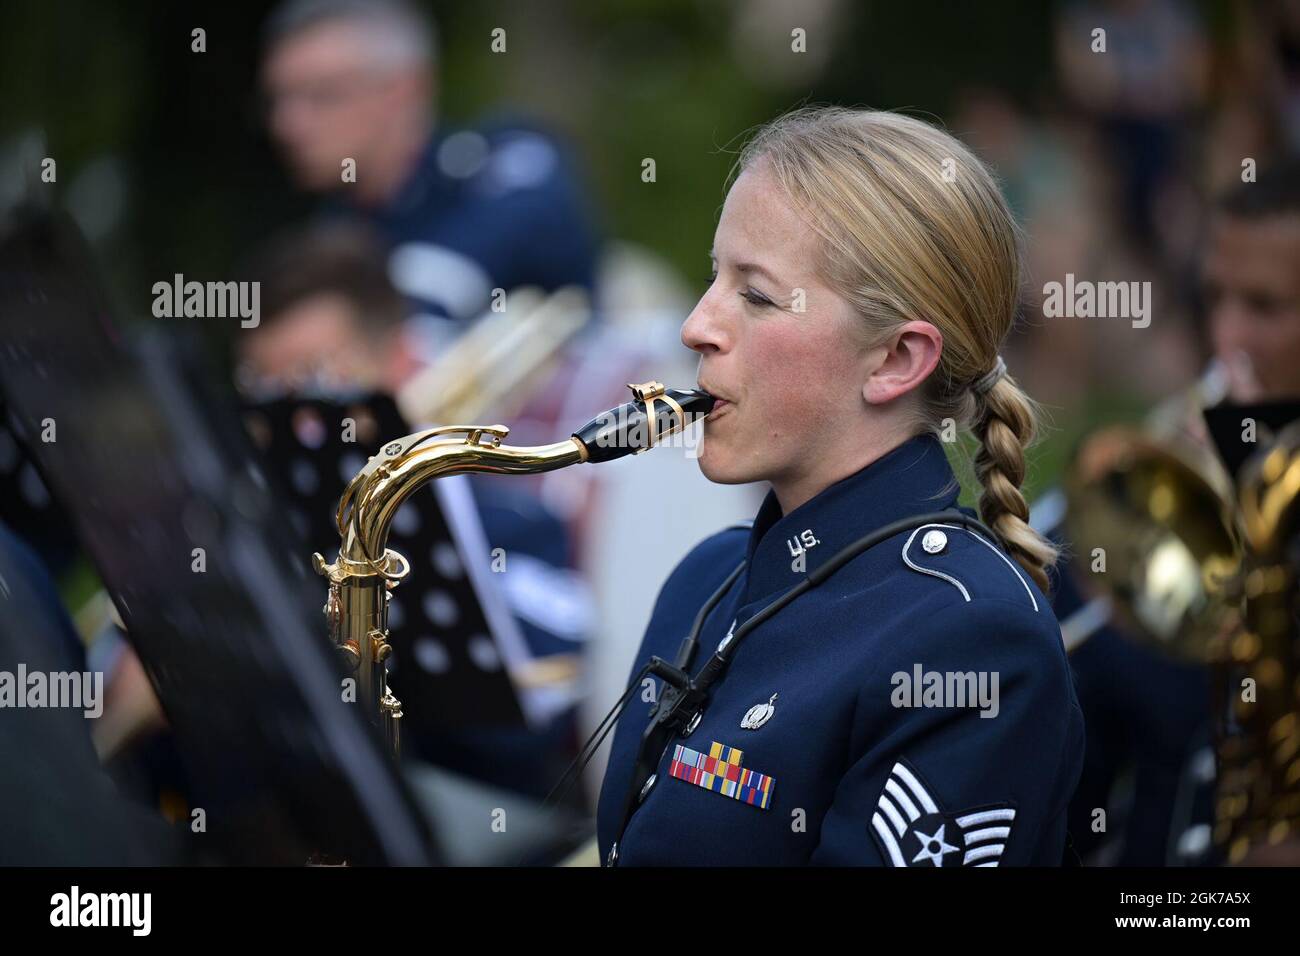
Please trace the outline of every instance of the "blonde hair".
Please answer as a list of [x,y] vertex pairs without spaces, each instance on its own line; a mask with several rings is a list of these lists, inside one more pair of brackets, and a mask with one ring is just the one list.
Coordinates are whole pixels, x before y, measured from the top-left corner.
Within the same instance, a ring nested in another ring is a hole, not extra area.
[[761,162],[783,187],[823,241],[820,275],[862,315],[867,344],[882,343],[899,324],[916,319],[928,320],[942,332],[944,342],[939,365],[923,387],[913,431],[940,431],[946,418],[970,429],[979,443],[973,466],[982,488],[978,504],[981,519],[996,532],[1006,549],[1046,592],[1048,567],[1056,562],[1057,548],[1028,525],[1029,508],[1020,489],[1025,476],[1025,449],[1033,440],[1041,417],[1037,406],[1007,374],[982,395],[971,387],[994,368],[1000,348],[1011,329],[1019,299],[1019,254],[1015,222],[990,171],[964,146],[948,133],[917,119],[895,113],[834,107],[808,107],[788,113],[762,128],[744,147],[732,175]]

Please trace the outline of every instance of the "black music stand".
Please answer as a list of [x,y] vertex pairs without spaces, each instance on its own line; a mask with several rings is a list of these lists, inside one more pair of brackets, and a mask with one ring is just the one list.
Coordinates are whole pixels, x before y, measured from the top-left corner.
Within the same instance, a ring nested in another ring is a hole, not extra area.
[[[389,546],[409,559],[413,571],[390,598],[390,684],[404,707],[403,729],[432,735],[469,726],[522,724],[524,705],[508,675],[509,668],[530,656],[523,637],[491,578],[490,555],[465,475],[441,479],[416,492],[397,512],[389,536]],[[255,444],[264,452],[272,480],[291,509],[290,517],[313,550],[334,561],[341,541],[334,519],[342,489],[386,442],[412,432],[389,396],[366,393],[349,401],[288,397],[245,405],[245,424]]]
[[[318,851],[356,863],[421,864],[437,861],[437,849],[407,787],[360,711],[341,700],[342,671],[321,631],[321,581],[307,566],[239,427],[237,410],[157,340],[133,351],[112,315],[83,239],[67,217],[22,207],[0,222],[0,378],[12,425],[34,459],[55,500],[69,513],[166,711],[194,787],[194,801],[206,814],[207,832],[192,836],[201,856],[231,862],[297,865]],[[56,441],[39,440],[45,419],[56,422]],[[206,571],[195,572],[195,548],[204,548]]]

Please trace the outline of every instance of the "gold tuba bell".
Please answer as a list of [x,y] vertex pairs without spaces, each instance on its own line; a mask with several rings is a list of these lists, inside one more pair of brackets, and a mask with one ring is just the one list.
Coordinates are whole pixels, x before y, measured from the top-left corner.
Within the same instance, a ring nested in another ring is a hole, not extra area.
[[1125,635],[1180,660],[1210,665],[1213,677],[1217,757],[1214,842],[1228,863],[1252,862],[1300,838],[1300,647],[1297,643],[1296,599],[1300,564],[1300,422],[1288,427],[1272,447],[1255,455],[1242,469],[1237,487],[1207,449],[1174,437],[1157,438],[1136,429],[1116,426],[1097,433],[1082,445],[1066,484],[1069,507],[1066,528],[1071,545],[1084,563],[1103,559],[1088,579],[1111,599]]
[[1214,469],[1187,443],[1157,438],[1132,427],[1117,426],[1095,433],[1081,447],[1065,486],[1069,503],[1066,524],[1070,545],[1095,572],[1090,579],[1106,592],[1128,633],[1162,652],[1184,661],[1205,662],[1224,633],[1234,627],[1241,613],[1234,592],[1244,553],[1231,483],[1224,471]]

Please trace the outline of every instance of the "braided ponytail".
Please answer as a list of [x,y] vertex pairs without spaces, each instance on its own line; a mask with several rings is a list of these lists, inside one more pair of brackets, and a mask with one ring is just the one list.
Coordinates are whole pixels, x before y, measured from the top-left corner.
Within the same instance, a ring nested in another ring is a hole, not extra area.
[[1057,547],[1028,524],[1029,507],[1021,491],[1026,469],[1025,450],[1035,438],[1037,414],[1033,403],[1010,377],[1002,376],[986,393],[975,392],[977,411],[971,429],[980,444],[974,462],[976,475],[982,488],[978,503],[981,520],[996,532],[1008,551],[1046,594],[1049,589],[1048,568],[1056,563],[1058,552]]

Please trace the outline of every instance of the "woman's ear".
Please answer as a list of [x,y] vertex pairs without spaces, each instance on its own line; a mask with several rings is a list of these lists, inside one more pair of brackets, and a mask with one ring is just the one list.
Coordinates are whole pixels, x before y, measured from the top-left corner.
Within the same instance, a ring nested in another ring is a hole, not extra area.
[[867,377],[861,394],[869,404],[885,404],[920,387],[931,375],[940,361],[943,345],[943,337],[937,327],[926,321],[916,320],[902,324],[883,345],[884,354]]

